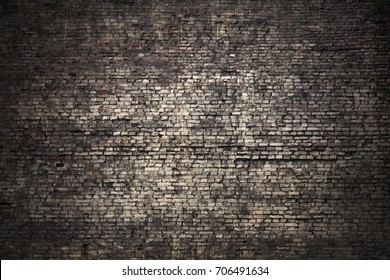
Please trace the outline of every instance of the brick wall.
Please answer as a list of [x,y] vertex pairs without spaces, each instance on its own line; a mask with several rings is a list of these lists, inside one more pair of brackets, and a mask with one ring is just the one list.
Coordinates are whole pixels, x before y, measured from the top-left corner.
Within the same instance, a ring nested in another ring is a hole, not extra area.
[[313,0],[247,0],[175,1],[107,0],[39,1],[2,1],[0,23],[0,112],[1,258],[44,259],[48,258],[119,259],[145,258],[156,259],[235,259],[390,258],[390,148],[389,1]]

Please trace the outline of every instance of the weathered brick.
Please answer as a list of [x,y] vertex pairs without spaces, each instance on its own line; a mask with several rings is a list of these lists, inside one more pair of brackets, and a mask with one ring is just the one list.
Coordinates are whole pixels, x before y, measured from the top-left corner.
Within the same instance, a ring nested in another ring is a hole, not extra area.
[[389,18],[390,6],[386,1],[287,1],[222,0],[178,1],[85,0],[57,1],[38,1],[16,0],[0,4],[0,174],[1,200],[0,256],[4,259],[82,258],[87,259],[130,258],[183,259],[200,258],[287,259],[330,258],[389,258],[390,162]]

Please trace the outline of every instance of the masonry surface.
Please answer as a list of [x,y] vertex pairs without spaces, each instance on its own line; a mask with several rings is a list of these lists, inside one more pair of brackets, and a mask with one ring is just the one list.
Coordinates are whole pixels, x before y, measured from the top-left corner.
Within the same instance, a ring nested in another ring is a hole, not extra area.
[[144,1],[128,0],[18,1],[1,1],[0,10],[0,193],[0,259],[348,259],[390,259],[390,150],[389,1],[276,0]]

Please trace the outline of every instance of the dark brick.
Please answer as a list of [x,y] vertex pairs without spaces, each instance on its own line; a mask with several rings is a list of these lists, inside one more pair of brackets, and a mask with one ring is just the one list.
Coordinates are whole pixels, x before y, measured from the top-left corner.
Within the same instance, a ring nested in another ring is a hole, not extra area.
[[390,153],[389,2],[381,0],[362,1],[244,0],[157,1],[103,0],[37,1],[17,0],[0,3],[0,244],[0,258],[5,259],[329,259],[390,259],[390,172]]

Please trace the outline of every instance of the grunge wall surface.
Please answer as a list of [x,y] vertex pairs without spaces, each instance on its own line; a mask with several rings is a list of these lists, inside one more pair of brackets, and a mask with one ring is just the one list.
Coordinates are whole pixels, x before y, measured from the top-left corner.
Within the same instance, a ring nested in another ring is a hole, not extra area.
[[41,1],[19,0],[0,2],[0,156],[0,222],[1,259],[222,259],[373,259],[390,258],[390,151],[389,2],[377,0],[362,1],[344,0],[243,0],[177,1],[106,0]]

